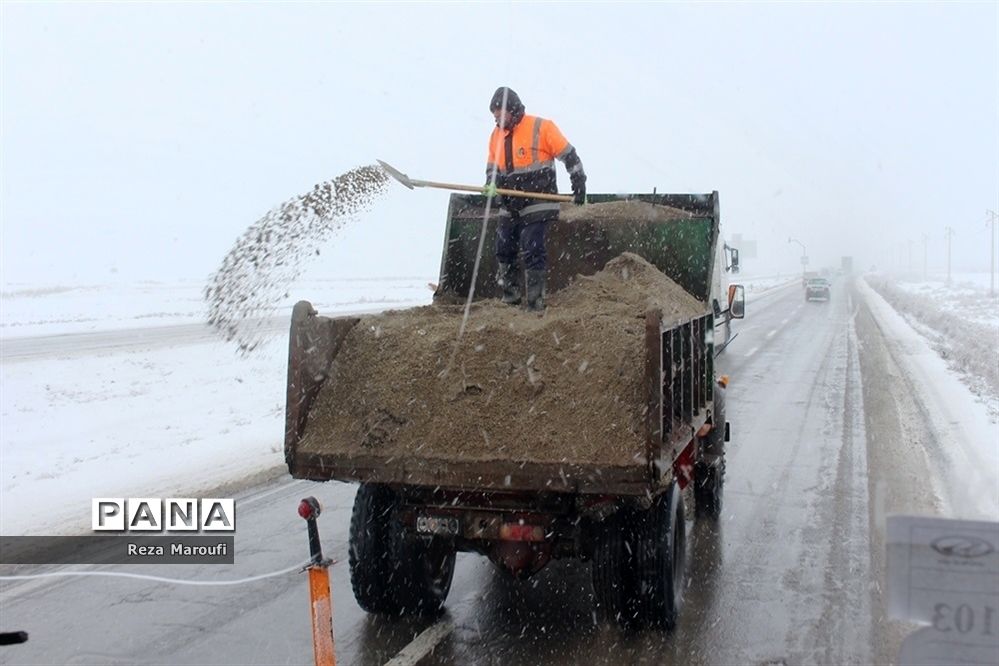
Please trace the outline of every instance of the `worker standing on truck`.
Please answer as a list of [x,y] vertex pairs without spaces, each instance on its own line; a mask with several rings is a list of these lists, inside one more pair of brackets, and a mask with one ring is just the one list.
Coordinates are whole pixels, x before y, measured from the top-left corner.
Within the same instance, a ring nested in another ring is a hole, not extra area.
[[493,95],[490,105],[496,124],[489,141],[486,192],[499,208],[496,241],[496,255],[499,266],[497,280],[503,291],[502,302],[515,306],[521,302],[521,272],[517,260],[519,251],[523,251],[527,293],[527,308],[532,311],[544,311],[546,263],[545,241],[548,224],[558,218],[560,203],[521,197],[501,197],[496,194],[497,188],[546,193],[558,193],[554,160],[561,160],[569,172],[575,204],[585,204],[585,172],[575,149],[551,120],[525,114],[525,107],[518,95],[509,87],[499,87]]

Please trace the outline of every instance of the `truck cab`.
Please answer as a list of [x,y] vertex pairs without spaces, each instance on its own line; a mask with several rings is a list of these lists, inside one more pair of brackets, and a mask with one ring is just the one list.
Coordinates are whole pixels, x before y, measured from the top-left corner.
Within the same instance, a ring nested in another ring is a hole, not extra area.
[[[716,345],[720,351],[724,350],[732,338],[731,319],[744,317],[744,289],[742,285],[731,283],[729,279],[729,274],[736,274],[740,271],[739,250],[723,242],[718,242],[716,250],[716,255],[713,263],[711,283],[711,302],[716,321]],[[737,303],[735,309],[739,316],[733,317],[733,303]]]

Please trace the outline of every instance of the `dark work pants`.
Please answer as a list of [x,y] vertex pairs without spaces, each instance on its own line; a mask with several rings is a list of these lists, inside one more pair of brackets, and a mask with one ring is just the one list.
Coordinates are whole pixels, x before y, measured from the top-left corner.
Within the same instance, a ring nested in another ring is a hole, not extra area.
[[546,266],[546,257],[545,242],[548,225],[550,220],[545,220],[524,222],[517,213],[503,214],[508,211],[502,211],[497,224],[496,241],[496,259],[501,263],[517,265],[518,250],[523,251],[524,261],[524,270],[544,270]]

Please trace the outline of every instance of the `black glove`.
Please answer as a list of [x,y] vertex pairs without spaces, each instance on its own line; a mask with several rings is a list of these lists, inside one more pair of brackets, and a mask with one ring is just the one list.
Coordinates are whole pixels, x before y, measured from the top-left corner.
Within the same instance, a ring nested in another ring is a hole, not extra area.
[[575,148],[571,148],[564,158],[563,161],[569,174],[574,198],[574,203],[578,205],[586,204],[586,175],[583,169],[583,166]]
[[586,203],[586,189],[585,185],[586,179],[585,175],[579,174],[572,174],[571,179],[572,189],[574,197],[574,203],[577,205],[582,205]]

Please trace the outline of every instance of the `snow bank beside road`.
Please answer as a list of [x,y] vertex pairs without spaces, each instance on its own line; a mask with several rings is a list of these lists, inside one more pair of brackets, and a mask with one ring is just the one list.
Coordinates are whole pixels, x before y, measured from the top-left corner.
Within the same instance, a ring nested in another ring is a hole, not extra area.
[[870,275],[865,280],[912,326],[929,340],[936,351],[955,369],[961,372],[972,391],[983,398],[992,410],[992,418],[999,417],[999,315],[996,311],[996,304],[988,295],[988,289],[968,281],[956,281],[951,287],[941,281],[920,282],[894,281],[882,276]]
[[911,384],[919,394],[918,399],[927,411],[926,417],[950,463],[950,469],[940,471],[949,476],[939,485],[950,493],[949,503],[953,517],[999,519],[999,425],[989,414],[989,402],[973,394],[924,337],[914,330],[896,310],[861,278],[857,280],[857,291],[864,297],[886,337],[886,343],[898,362],[910,375]]
[[[0,534],[15,535],[89,531],[91,497],[168,497],[217,486],[281,464],[286,340],[274,339],[266,350],[245,359],[236,358],[229,347],[213,342],[162,349],[107,353],[67,359],[50,359],[3,365],[2,424],[0,428]],[[37,510],[40,497],[50,509],[42,516]]]

